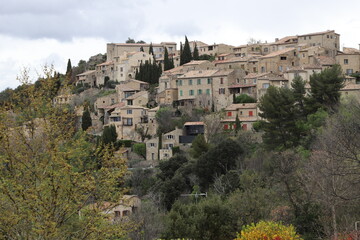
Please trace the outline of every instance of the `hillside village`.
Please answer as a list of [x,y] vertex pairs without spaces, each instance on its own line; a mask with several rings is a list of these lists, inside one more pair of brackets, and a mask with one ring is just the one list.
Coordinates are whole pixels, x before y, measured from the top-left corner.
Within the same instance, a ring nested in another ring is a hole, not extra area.
[[211,44],[185,39],[184,45],[171,42],[147,43],[130,39],[125,43],[107,43],[106,53],[93,56],[87,61],[82,60],[74,67],[69,59],[66,74],[54,72],[52,68],[44,67],[44,76],[32,84],[24,70],[22,85],[14,90],[8,89],[0,93],[0,181],[0,239],[18,239],[18,235],[28,239],[130,239],[139,240],[168,239],[243,240],[274,239],[308,240],[319,239],[346,240],[359,237],[360,191],[360,50],[346,47],[340,50],[340,34],[333,30],[276,38],[274,42],[261,42],[253,39],[244,45]]
[[[254,123],[260,119],[256,102],[263,96],[269,86],[289,88],[294,78],[300,75],[305,82],[309,82],[310,76],[334,65],[339,64],[343,71],[346,86],[340,91],[342,95],[360,96],[360,83],[359,79],[360,63],[360,50],[345,47],[340,52],[340,35],[333,30],[328,31],[276,38],[274,42],[264,43],[254,41],[245,45],[233,46],[225,44],[207,44],[200,41],[188,41],[192,55],[195,49],[200,56],[208,56],[214,60],[193,60],[180,66],[180,53],[175,42],[147,43],[107,43],[106,61],[95,66],[95,70],[89,70],[76,75],[76,85],[97,88],[104,86],[107,81],[116,83],[115,90],[108,95],[97,98],[94,102],[91,131],[95,134],[100,134],[105,126],[115,125],[118,139],[139,142],[146,141],[146,159],[151,167],[156,165],[156,161],[172,157],[172,147],[187,148],[196,135],[206,132],[206,125],[201,118],[186,122],[169,132],[163,133],[161,142],[157,134],[158,124],[156,120],[156,113],[160,108],[165,106],[174,109],[173,116],[182,111],[188,112],[192,109],[199,109],[210,112],[223,112],[221,119],[221,128],[225,131],[230,132],[236,128],[236,116],[238,116],[243,130],[252,131]],[[149,60],[164,65],[165,50],[173,61],[174,68],[163,71],[156,87],[151,89],[148,82],[140,81],[135,78],[141,64]],[[70,103],[74,96],[66,94],[55,98],[55,103],[59,104]],[[254,103],[236,103],[235,98],[241,95],[247,95],[255,99]],[[145,140],[141,134],[145,131],[147,136]],[[154,54],[148,52],[151,47]],[[311,87],[307,83],[306,88]]]

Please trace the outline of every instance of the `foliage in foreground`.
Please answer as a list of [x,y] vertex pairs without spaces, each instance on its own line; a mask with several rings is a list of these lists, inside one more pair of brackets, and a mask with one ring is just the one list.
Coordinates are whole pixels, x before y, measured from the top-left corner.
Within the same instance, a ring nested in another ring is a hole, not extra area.
[[295,228],[292,226],[286,226],[280,223],[272,222],[261,221],[258,223],[245,226],[238,236],[235,240],[257,240],[261,239],[268,240],[303,240],[300,236],[296,234]]
[[[66,108],[53,106],[51,93],[53,89],[52,73],[48,73],[41,86],[35,89],[35,85],[24,82],[21,94],[12,96],[16,98],[16,105],[8,106],[12,110],[0,109],[0,173],[0,239],[112,239],[126,236],[126,229],[131,224],[110,224],[102,209],[85,207],[92,203],[117,202],[125,192],[122,187],[122,180],[126,172],[126,167],[124,159],[114,156],[108,147],[103,148],[101,155],[97,154],[96,145],[82,132],[76,132],[75,116]],[[96,161],[102,162],[102,168],[97,167]]]

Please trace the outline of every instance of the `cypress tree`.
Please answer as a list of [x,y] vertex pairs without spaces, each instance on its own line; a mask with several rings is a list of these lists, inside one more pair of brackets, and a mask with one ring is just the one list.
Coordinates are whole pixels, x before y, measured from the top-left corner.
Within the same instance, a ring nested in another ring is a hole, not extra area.
[[239,119],[238,114],[236,114],[235,125],[235,135],[237,136],[239,130],[241,130],[241,123]]
[[175,67],[174,65],[174,61],[173,57],[171,57],[170,68],[171,69]]
[[192,56],[189,43],[187,38],[185,35],[185,42],[183,50],[181,56],[181,61],[180,65],[186,64],[187,63],[191,61],[192,60]]
[[69,58],[68,61],[67,66],[66,75],[70,75],[69,74],[71,75],[72,70],[72,66],[71,61]]
[[164,61],[164,71],[169,70],[170,68],[171,63],[168,55],[168,51],[166,47],[165,46]]
[[87,107],[86,109],[83,113],[82,118],[82,130],[85,131],[90,127],[92,126],[92,121],[89,110]]
[[182,59],[183,49],[182,42],[180,42],[180,65],[182,65]]
[[196,43],[195,44],[193,54],[193,60],[199,60],[199,53]]
[[152,55],[155,60],[155,55],[154,55],[152,43],[150,43],[149,52],[149,54],[153,54]]

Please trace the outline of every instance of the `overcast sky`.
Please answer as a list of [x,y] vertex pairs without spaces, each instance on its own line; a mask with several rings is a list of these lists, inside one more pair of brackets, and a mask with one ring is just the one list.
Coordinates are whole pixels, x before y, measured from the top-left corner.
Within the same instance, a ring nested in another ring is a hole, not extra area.
[[128,37],[149,42],[174,41],[178,43],[187,35],[189,40],[199,40],[209,44],[216,43],[225,43],[237,46],[246,43],[250,38],[270,42],[277,38],[294,35],[329,30],[334,30],[340,34],[341,47],[345,46],[358,48],[360,41],[360,0],[303,0],[299,1],[271,0],[246,1],[240,0],[224,0],[218,1],[208,0],[57,0],[0,0],[0,90],[10,87],[14,88],[20,83],[15,79],[23,67],[29,68],[31,75],[34,80],[45,64],[53,64],[57,71],[64,72],[66,67],[67,59],[71,59],[74,66],[82,59],[87,60],[93,55],[106,52],[106,42],[125,42]]

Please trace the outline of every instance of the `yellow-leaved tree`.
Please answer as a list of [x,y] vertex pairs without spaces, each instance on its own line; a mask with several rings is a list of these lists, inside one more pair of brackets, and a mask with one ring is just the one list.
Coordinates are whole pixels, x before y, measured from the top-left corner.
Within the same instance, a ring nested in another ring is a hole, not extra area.
[[46,68],[44,77],[39,80],[34,84],[30,84],[25,73],[22,85],[16,90],[6,106],[0,109],[0,239],[118,239],[125,236],[131,224],[127,222],[120,224],[114,224],[109,222],[103,208],[92,208],[86,207],[95,203],[102,205],[105,201],[108,208],[112,208],[112,203],[116,204],[124,193],[122,186],[123,177],[126,173],[126,165],[125,160],[112,154],[111,147],[105,147],[99,155],[95,144],[89,141],[89,136],[76,130],[75,117],[71,109],[65,106],[57,106],[53,104],[53,98],[59,86],[59,79],[53,76],[52,69]]
[[234,240],[303,240],[296,232],[294,226],[287,226],[280,223],[269,221],[261,221],[256,224],[247,225],[243,227],[242,231],[238,235],[238,237]]

